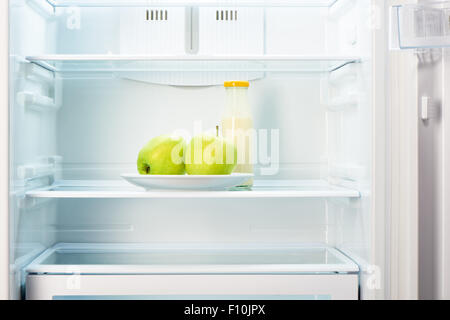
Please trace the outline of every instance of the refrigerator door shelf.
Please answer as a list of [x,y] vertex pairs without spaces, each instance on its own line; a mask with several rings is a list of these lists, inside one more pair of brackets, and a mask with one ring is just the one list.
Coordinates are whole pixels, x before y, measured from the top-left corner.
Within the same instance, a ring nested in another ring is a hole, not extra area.
[[356,190],[329,184],[325,181],[317,180],[292,181],[284,180],[257,180],[252,190],[226,191],[172,191],[162,190],[144,191],[144,189],[132,186],[124,181],[102,181],[62,180],[49,187],[33,190],[26,193],[27,197],[32,198],[67,198],[90,199],[106,199],[111,198],[134,199],[138,198],[145,199],[181,199],[185,198],[190,199],[194,198],[239,199],[267,198],[360,198],[360,192]]
[[[241,0],[237,1],[215,0],[144,0],[45,0],[51,5],[54,7],[182,7],[186,6],[199,7],[331,7],[339,0]],[[37,0],[40,1],[46,1],[44,0]]]
[[421,4],[410,4],[391,7],[391,49],[410,49],[433,48],[441,48],[450,47],[450,1],[438,1]]
[[359,273],[359,267],[352,261],[336,249],[320,245],[276,244],[272,245],[232,244],[211,244],[205,245],[189,244],[81,244],[60,243],[47,250],[26,267],[25,271],[30,274],[95,274],[99,275],[174,274],[298,274]]

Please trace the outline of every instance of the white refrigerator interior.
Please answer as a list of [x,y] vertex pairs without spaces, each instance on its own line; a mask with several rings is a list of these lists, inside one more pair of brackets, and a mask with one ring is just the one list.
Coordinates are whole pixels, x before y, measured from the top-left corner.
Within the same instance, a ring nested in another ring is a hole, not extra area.
[[[376,86],[384,86],[384,72],[374,61],[387,53],[386,43],[371,23],[373,0],[214,1],[36,0],[9,0],[10,47],[9,111],[10,127],[10,204],[9,223],[10,297],[17,299],[123,298],[176,299],[219,298],[350,299],[384,297],[384,241],[384,202],[384,133],[376,126],[384,120],[384,98]],[[269,146],[260,150],[255,169],[255,185],[251,191],[146,191],[121,180],[121,174],[136,173],[136,158],[141,147],[153,137],[179,130],[192,133],[213,128],[219,123],[225,106],[224,80],[250,80],[249,96],[258,141]]]

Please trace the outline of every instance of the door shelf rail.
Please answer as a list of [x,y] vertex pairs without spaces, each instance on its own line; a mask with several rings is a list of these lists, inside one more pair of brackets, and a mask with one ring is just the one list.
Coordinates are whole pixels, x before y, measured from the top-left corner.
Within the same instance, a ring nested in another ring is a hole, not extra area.
[[312,73],[327,73],[332,72],[350,64],[360,62],[362,57],[354,56],[332,55],[262,55],[240,56],[221,56],[181,55],[169,56],[127,55],[42,55],[40,56],[27,56],[26,60],[53,72],[60,73],[80,74],[87,73],[131,73],[136,72],[140,73],[151,72],[228,72],[232,71],[243,72],[289,72]]
[[159,190],[149,191],[130,185],[124,181],[105,180],[101,181],[88,180],[84,181],[80,180],[62,180],[49,187],[33,190],[26,193],[26,197],[37,198],[53,198],[110,199],[195,199],[207,198],[226,199],[278,198],[360,198],[360,192],[356,190],[329,184],[325,181],[317,180],[307,180],[303,181],[293,180],[257,180],[252,190],[241,190],[235,191],[231,190],[217,191],[175,191]]
[[359,105],[360,97],[357,93],[353,93],[345,96],[337,97],[332,99],[327,103],[325,103],[329,112],[339,112],[348,110],[350,108],[354,108],[358,106]]
[[57,111],[60,109],[61,105],[55,102],[54,98],[44,96],[31,92],[19,92],[17,95],[17,100],[20,105],[25,106],[37,111]]

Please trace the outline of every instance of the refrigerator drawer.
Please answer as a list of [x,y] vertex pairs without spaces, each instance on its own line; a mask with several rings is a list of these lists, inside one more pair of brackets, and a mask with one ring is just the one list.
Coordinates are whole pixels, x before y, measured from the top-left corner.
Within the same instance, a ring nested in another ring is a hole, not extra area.
[[226,299],[266,299],[282,298],[287,299],[356,299],[358,295],[358,266],[336,249],[318,245],[280,244],[212,244],[208,245],[190,244],[66,244],[62,243],[48,249],[25,268],[27,274],[26,285],[27,299],[107,299],[111,298],[156,299],[203,299],[207,298]]
[[291,299],[299,300],[312,299],[337,299],[354,300],[358,299],[358,274],[273,275],[170,275],[28,275],[26,281],[26,299],[35,300],[53,299],[57,300],[112,299],[181,300],[214,299],[258,300]]

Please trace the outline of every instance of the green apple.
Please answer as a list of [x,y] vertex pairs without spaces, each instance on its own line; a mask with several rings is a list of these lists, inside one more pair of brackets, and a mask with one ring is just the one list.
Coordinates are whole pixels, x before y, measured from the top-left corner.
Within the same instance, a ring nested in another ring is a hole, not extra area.
[[185,174],[184,155],[184,151],[186,146],[184,138],[170,135],[162,135],[151,140],[142,148],[139,154],[137,162],[138,172],[143,175],[181,175]]
[[191,140],[186,149],[185,160],[186,172],[190,175],[228,175],[232,173],[237,164],[237,150],[234,144],[220,137],[207,134],[202,134],[191,139]]

